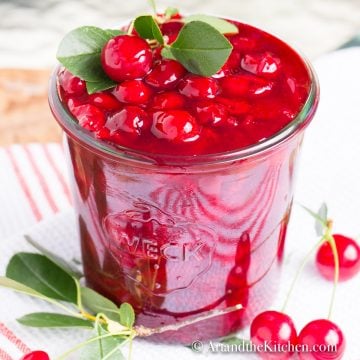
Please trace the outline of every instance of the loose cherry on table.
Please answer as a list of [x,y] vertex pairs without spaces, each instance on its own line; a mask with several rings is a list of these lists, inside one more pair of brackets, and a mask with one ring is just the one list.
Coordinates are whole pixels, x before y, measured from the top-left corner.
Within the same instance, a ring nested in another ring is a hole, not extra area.
[[[345,338],[340,328],[334,323],[326,319],[318,319],[307,324],[300,332],[298,338],[298,344],[309,348],[309,349],[317,347],[319,351],[298,352],[301,360],[338,360],[342,358],[345,350]],[[318,346],[327,347],[328,351],[324,351]]]
[[[354,277],[360,270],[360,247],[353,239],[339,234],[334,234],[333,237],[335,241],[339,258],[339,280],[344,281]],[[321,275],[325,278],[332,281],[334,280],[334,269],[335,265],[334,260],[334,256],[329,242],[325,242],[318,250],[316,256],[316,265]]]
[[148,73],[152,66],[153,59],[152,56],[152,51],[147,42],[138,36],[128,35],[119,35],[109,40],[102,50],[101,57],[102,65],[104,70],[109,77],[115,81],[131,80],[142,77]]
[[50,358],[46,352],[37,350],[39,351],[33,351],[23,356],[20,360],[50,360]]
[[[266,341],[272,349],[276,349],[274,346],[275,344],[288,346],[288,344],[296,345],[297,341],[297,333],[292,319],[287,315],[283,313],[275,311],[265,311],[256,316],[252,322],[250,327],[251,341],[256,345],[264,345]],[[259,353],[260,357],[267,360],[283,360],[290,359],[293,353],[291,351],[287,352],[264,352]]]

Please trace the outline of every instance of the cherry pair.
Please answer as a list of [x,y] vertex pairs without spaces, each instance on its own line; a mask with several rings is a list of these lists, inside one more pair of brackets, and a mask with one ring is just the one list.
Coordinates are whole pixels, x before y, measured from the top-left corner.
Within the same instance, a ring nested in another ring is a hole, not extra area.
[[[259,353],[260,357],[267,360],[284,360],[292,358],[294,354],[294,350],[297,350],[300,360],[338,360],[342,358],[345,348],[345,339],[341,330],[336,324],[329,320],[325,319],[314,320],[309,323],[297,334],[293,321],[289,316],[281,312],[273,311],[266,311],[255,317],[251,324],[250,330],[252,343],[258,346],[264,346],[264,351]],[[275,351],[265,351],[270,349]]]

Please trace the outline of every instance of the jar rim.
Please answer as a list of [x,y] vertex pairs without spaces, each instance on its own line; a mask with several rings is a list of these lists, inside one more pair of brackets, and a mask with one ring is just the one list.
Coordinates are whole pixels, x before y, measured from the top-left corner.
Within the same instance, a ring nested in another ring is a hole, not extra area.
[[55,118],[66,134],[97,154],[117,160],[129,160],[145,164],[154,164],[170,166],[178,166],[187,167],[219,163],[225,163],[242,160],[265,153],[269,150],[273,149],[282,143],[300,132],[310,123],[315,113],[319,100],[319,82],[316,74],[310,62],[296,51],[292,49],[301,59],[309,75],[310,83],[310,88],[308,96],[304,104],[298,114],[292,121],[279,131],[273,135],[261,141],[243,148],[223,152],[195,155],[178,155],[158,153],[149,153],[144,151],[132,149],[124,146],[114,146],[103,141],[97,139],[87,130],[80,126],[70,112],[66,109],[61,101],[57,88],[57,75],[60,65],[55,68],[50,79],[48,97],[50,108]]

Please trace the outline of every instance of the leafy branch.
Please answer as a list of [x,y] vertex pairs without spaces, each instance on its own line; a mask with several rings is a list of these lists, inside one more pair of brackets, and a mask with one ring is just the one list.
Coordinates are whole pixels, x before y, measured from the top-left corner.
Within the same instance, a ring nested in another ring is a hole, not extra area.
[[139,337],[146,337],[172,330],[178,330],[186,326],[217,316],[241,309],[241,305],[234,306],[219,310],[210,311],[202,315],[173,324],[155,328],[148,328],[141,325],[135,325],[136,316],[133,307],[127,303],[123,303],[119,306],[94,290],[80,284],[80,278],[74,275],[77,271],[64,260],[45,249],[31,239],[27,238],[36,248],[42,250],[44,254],[23,252],[15,254],[8,263],[5,277],[0,277],[0,286],[46,301],[63,311],[63,313],[47,312],[39,312],[27,314],[16,320],[23,325],[40,328],[76,328],[91,329],[95,335],[61,355],[57,360],[65,359],[71,353],[83,349],[80,359],[96,359],[109,360],[122,359],[121,347],[127,344],[131,345],[134,338]]

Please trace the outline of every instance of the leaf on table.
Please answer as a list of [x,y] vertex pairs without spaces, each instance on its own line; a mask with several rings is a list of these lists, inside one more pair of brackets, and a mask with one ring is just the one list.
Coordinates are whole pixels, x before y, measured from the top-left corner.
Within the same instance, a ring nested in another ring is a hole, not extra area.
[[93,290],[89,288],[85,287],[81,287],[81,297],[83,306],[95,314],[102,313],[106,315],[109,318],[115,321],[119,321],[119,310],[117,306],[110,300]]
[[22,252],[16,254],[11,258],[6,270],[6,276],[11,279],[16,281],[28,287],[45,296],[50,298],[69,302],[77,304],[77,290],[74,278],[47,257],[39,254]]
[[135,319],[135,313],[133,307],[128,303],[122,303],[119,309],[120,319],[121,326],[122,325],[130,328],[134,325]]
[[28,235],[24,235],[24,237],[28,243],[29,243],[36,249],[60,267],[70,275],[75,277],[79,279],[79,278],[83,277],[83,275],[75,266],[71,264],[66,262],[65,260],[44,247],[29,236]]
[[11,289],[17,292],[18,292],[32,296],[42,298],[46,297],[33,289],[25,285],[7,277],[2,277],[1,275],[0,280],[0,286],[6,288]]
[[[79,360],[101,360],[105,358],[108,360],[125,360],[121,350],[122,343],[126,340],[125,338],[115,337],[110,336],[105,338],[94,341],[83,347],[83,348],[80,354]],[[95,335],[98,336],[110,334],[101,327],[99,327],[99,331]]]
[[221,340],[221,343],[228,344],[232,344],[242,346],[249,346],[251,345],[251,341],[249,340],[240,338],[235,336],[230,336],[232,337],[228,337]]
[[64,314],[42,312],[34,313],[25,315],[22,317],[16,320],[23,325],[33,327],[53,327],[51,328],[58,327],[71,328],[75,327],[92,328],[95,326],[90,321],[72,316],[64,315]]

